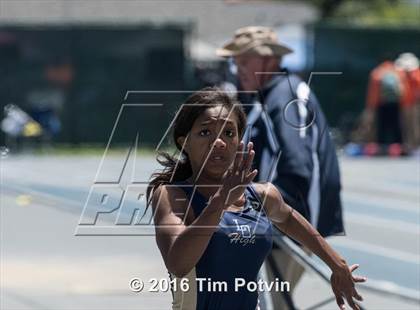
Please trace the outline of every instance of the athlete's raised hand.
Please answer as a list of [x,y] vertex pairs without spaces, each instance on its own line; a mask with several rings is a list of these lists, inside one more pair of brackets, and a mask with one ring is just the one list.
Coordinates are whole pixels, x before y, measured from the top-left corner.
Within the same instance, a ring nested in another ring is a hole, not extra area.
[[[243,151],[244,143],[241,141],[238,147],[237,153],[231,168],[227,170],[223,177],[221,186],[219,190],[219,194],[224,198],[224,206],[226,207],[230,205],[239,200],[242,196],[244,192],[246,186],[254,179],[258,172],[257,169],[250,171],[252,167],[252,163],[255,153],[253,149],[253,143],[249,142],[247,146],[247,150]],[[244,152],[247,155],[244,159]]]
[[340,309],[345,309],[344,297],[349,305],[353,309],[360,310],[359,306],[354,302],[353,298],[359,301],[363,300],[362,296],[356,291],[355,287],[355,283],[361,282],[365,282],[367,280],[366,277],[356,276],[351,273],[360,266],[356,264],[349,267],[347,265],[340,269],[333,272],[331,276],[331,283],[332,289],[336,298],[336,301]]

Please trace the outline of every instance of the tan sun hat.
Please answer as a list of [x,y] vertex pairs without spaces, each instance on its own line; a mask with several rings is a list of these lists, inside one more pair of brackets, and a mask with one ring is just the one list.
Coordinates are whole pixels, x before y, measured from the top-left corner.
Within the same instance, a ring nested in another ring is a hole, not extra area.
[[223,47],[216,50],[216,55],[223,57],[231,57],[247,53],[252,54],[256,54],[262,56],[280,56],[291,53],[294,51],[286,46],[278,42],[277,36],[274,30],[268,27],[254,26],[249,26],[238,29],[235,33],[233,40],[224,45]]

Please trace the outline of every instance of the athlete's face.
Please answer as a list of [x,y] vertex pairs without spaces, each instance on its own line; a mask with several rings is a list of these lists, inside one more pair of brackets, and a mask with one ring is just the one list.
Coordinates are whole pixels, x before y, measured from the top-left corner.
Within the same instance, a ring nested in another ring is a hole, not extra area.
[[[195,121],[185,144],[185,149],[190,160],[194,175],[199,174],[202,168],[201,175],[212,178],[220,179],[233,161],[240,141],[238,130],[238,122],[236,113],[220,105],[206,109]],[[181,145],[185,140],[182,136],[178,141]]]

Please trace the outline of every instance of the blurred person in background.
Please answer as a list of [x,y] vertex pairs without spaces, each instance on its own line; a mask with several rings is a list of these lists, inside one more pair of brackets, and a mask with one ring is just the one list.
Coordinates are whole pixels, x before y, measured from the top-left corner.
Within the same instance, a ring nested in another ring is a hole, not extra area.
[[420,73],[419,60],[413,53],[401,53],[395,62],[396,69],[402,71],[402,79],[404,87],[405,96],[406,103],[403,107],[402,119],[403,139],[408,150],[414,150],[420,146]]
[[40,86],[30,91],[27,95],[26,99],[28,107],[29,113],[33,119],[39,123],[43,129],[42,139],[44,143],[50,143],[60,132],[61,128],[60,113],[64,106],[67,99],[69,90],[74,79],[74,71],[73,66],[68,59],[59,57],[55,59],[49,59],[43,70],[43,79],[44,83]]
[[390,60],[386,60],[373,69],[370,74],[368,88],[366,106],[367,113],[370,121],[376,123],[376,127],[375,142],[382,144],[402,143],[402,137],[400,117],[400,106],[406,101],[403,100],[402,79],[401,72],[395,66],[394,62]]
[[[256,168],[258,169],[257,181],[268,181],[273,183],[281,193],[287,203],[292,206],[319,230],[323,237],[344,233],[340,192],[341,188],[339,168],[334,145],[331,140],[326,119],[314,95],[307,84],[298,77],[281,67],[282,57],[294,51],[278,41],[276,33],[271,28],[253,26],[241,28],[236,31],[233,39],[216,51],[219,56],[233,59],[236,66],[240,90],[258,92],[248,100],[253,104],[247,109],[248,115],[247,130],[244,136],[244,142],[250,140],[254,142]],[[282,249],[275,246],[266,261],[268,281],[279,277],[291,283],[291,292],[298,282],[304,270],[300,264]],[[291,296],[286,294],[271,294],[274,309],[294,308]]]
[[420,82],[419,63],[417,58],[412,53],[402,53],[395,62],[390,60],[385,61],[372,70],[370,74],[367,95],[365,115],[367,115],[363,126],[374,128],[366,142],[375,142],[386,147],[394,145],[401,145],[405,151],[410,151],[418,145],[418,124],[419,120],[416,112],[420,96]]

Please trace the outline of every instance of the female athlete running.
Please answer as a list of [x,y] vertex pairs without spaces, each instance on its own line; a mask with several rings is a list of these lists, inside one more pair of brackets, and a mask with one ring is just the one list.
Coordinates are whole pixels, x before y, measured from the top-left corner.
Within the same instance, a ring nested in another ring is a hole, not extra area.
[[[156,232],[156,241],[170,275],[177,283],[173,287],[173,309],[222,309],[231,310],[258,309],[258,291],[250,288],[247,283],[256,282],[259,270],[272,245],[272,225],[305,246],[322,259],[332,269],[331,284],[339,308],[344,309],[345,301],[354,309],[360,309],[354,300],[363,301],[355,288],[355,282],[365,282],[366,278],[351,274],[359,265],[348,266],[345,261],[298,212],[285,203],[276,187],[270,183],[251,183],[258,171],[251,168],[254,154],[252,142],[248,144],[245,152],[241,139],[246,123],[245,115],[240,104],[216,88],[206,88],[190,96],[179,112],[174,123],[173,139],[182,157],[178,159],[163,152],[164,159],[157,159],[166,168],[161,172],[153,174],[147,194],[148,201],[152,203]],[[181,290],[182,277],[189,286]]]

